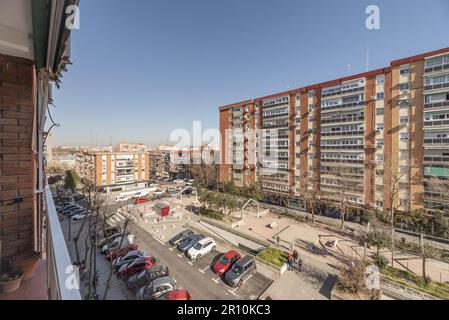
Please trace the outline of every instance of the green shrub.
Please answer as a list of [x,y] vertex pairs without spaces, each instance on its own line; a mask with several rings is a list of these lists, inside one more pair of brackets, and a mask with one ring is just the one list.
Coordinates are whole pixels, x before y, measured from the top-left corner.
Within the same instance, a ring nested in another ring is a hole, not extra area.
[[288,253],[272,247],[268,247],[268,248],[262,251],[258,256],[261,260],[265,261],[279,267],[282,267],[288,260]]
[[382,275],[391,280],[401,284],[429,294],[442,299],[449,300],[449,285],[444,283],[440,283],[432,281],[427,284],[422,277],[403,270],[398,269],[388,266],[381,271]]
[[200,209],[200,213],[202,217],[203,216],[212,219],[221,221],[225,219],[224,218],[223,214],[220,213],[203,207],[203,208]]

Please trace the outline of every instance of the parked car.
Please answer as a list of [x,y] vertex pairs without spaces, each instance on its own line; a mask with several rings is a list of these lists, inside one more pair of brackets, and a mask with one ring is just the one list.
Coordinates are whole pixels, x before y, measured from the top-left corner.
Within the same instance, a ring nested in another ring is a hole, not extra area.
[[82,220],[85,219],[85,218],[87,215],[86,211],[85,213],[82,213],[72,216],[71,219],[72,222],[77,222]]
[[149,198],[152,202],[153,201],[161,199],[161,196],[159,195],[153,195]]
[[225,275],[224,282],[232,287],[238,287],[242,285],[244,281],[250,277],[250,276],[256,272],[256,266],[254,258],[250,256],[245,256],[237,261],[232,267]]
[[112,262],[113,261],[117,258],[123,257],[130,252],[134,251],[139,250],[139,247],[137,243],[131,243],[129,245],[118,250],[112,250],[106,255],[106,259]]
[[127,196],[117,196],[115,199],[116,203],[124,202],[129,200],[131,198]]
[[139,273],[132,276],[128,281],[127,285],[128,289],[137,289],[142,287],[146,285],[154,280],[158,278],[163,277],[169,276],[169,270],[167,266],[163,265],[156,265]]
[[147,285],[143,287],[138,291],[137,295],[137,299],[142,300],[153,300],[159,298],[164,295],[171,291],[175,290],[175,283],[173,279],[169,277],[164,277],[160,278],[157,278]]
[[123,235],[119,231],[108,236],[103,239],[98,243],[98,247],[101,248],[105,245],[112,242],[113,241],[117,238]]
[[83,208],[81,208],[74,211],[71,211],[71,212],[66,215],[71,218],[72,217],[76,215],[86,214],[86,210]]
[[76,211],[80,209],[81,209],[83,208],[79,205],[75,205],[73,206],[64,208],[61,213],[64,215],[67,215],[71,213],[72,212]]
[[177,179],[172,182],[175,184],[183,184],[185,181],[181,179]]
[[177,247],[179,251],[184,252],[186,252],[196,244],[196,243],[205,238],[205,236],[201,235],[196,235],[194,234],[189,236],[179,243]]
[[192,247],[186,253],[187,257],[193,260],[199,259],[200,257],[205,255],[213,251],[215,251],[216,247],[216,243],[213,238],[207,237],[199,241]]
[[150,202],[150,199],[146,198],[138,198],[134,200],[134,204],[141,204],[145,203]]
[[135,243],[133,243],[129,245],[128,246],[117,251],[111,251],[106,257],[107,260],[112,261],[118,257],[121,257],[125,255],[129,252],[131,251],[138,250],[138,245]]
[[141,250],[134,250],[136,251],[131,251],[129,252],[125,255],[121,257],[117,257],[113,262],[112,264],[114,268],[114,271],[117,272],[123,265],[128,264],[141,257],[145,256],[145,252]]
[[126,236],[121,236],[117,238],[111,243],[110,244],[106,244],[102,247],[101,252],[103,254],[108,254],[110,251],[119,250],[128,246],[130,245],[128,244],[134,243],[134,237],[133,235],[130,235]]
[[173,246],[177,245],[179,243],[185,239],[187,237],[193,234],[193,231],[188,229],[182,231],[169,240],[169,243]]
[[176,290],[169,292],[166,294],[160,297],[158,300],[192,300],[191,294],[186,290],[182,289],[178,289],[180,290]]
[[150,257],[142,257],[135,260],[132,263],[124,265],[118,270],[117,275],[119,277],[130,277],[134,275],[152,267],[156,265],[156,260],[154,257],[148,256]]
[[63,213],[71,210],[75,208],[79,208],[81,206],[77,204],[72,204],[74,205],[63,206],[62,208],[60,205],[60,209],[59,211]]
[[101,234],[103,238],[107,238],[112,235],[118,233],[120,233],[120,228],[118,227],[109,227],[100,232],[100,236]]
[[219,274],[217,275],[221,276],[227,272],[233,265],[236,262],[241,258],[241,256],[238,252],[234,250],[230,250],[222,255],[218,261],[214,264],[213,269],[214,273]]

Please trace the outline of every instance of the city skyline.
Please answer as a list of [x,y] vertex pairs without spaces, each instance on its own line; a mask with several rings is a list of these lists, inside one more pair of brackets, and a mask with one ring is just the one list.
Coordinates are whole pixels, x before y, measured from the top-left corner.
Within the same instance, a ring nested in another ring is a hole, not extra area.
[[[54,119],[62,126],[53,130],[56,145],[96,145],[107,146],[122,141],[138,141],[150,146],[172,143],[168,140],[171,131],[180,127],[192,131],[192,121],[202,121],[202,129],[218,128],[218,118],[214,112],[217,106],[253,97],[300,87],[319,82],[382,67],[389,61],[447,46],[442,35],[449,26],[448,19],[449,4],[443,1],[435,1],[435,6],[429,7],[417,1],[406,8],[397,3],[382,1],[377,2],[381,12],[380,30],[368,30],[365,26],[367,1],[357,1],[343,11],[340,4],[324,1],[318,4],[300,4],[290,1],[274,4],[263,2],[251,14],[262,16],[272,11],[280,12],[276,23],[267,25],[263,19],[252,20],[252,26],[245,23],[245,17],[253,8],[250,4],[232,3],[226,6],[201,2],[187,5],[176,2],[170,4],[133,2],[124,12],[118,12],[117,1],[104,6],[99,2],[86,3],[80,15],[80,29],[73,32],[72,60],[76,62],[64,80],[63,88],[53,93],[59,107],[53,110]],[[395,21],[399,13],[406,14],[409,20],[421,19],[422,10],[427,10],[428,23],[407,26],[407,30],[395,27]],[[120,23],[122,14],[128,17],[132,14],[138,16],[147,13],[146,26],[140,24],[141,19],[126,19],[127,25]],[[322,30],[322,36],[314,37],[301,36],[300,30],[318,29]],[[102,46],[96,50],[90,50],[97,39],[102,39]],[[108,49],[116,44],[116,37],[123,44],[113,51]],[[216,11],[222,13],[215,21],[211,17]],[[351,37],[343,36],[348,28],[352,30]],[[170,25],[172,19],[177,19],[177,27]],[[337,26],[331,22],[337,20],[342,22]],[[168,14],[173,15],[171,19],[163,20]],[[146,10],[137,11],[138,4]],[[115,24],[106,23],[114,18]],[[301,15],[305,11],[315,14]],[[419,43],[413,39],[426,39]],[[207,23],[210,28],[201,28]],[[322,7],[330,9],[323,12]],[[214,81],[209,80],[216,74]],[[78,128],[82,122],[82,131]],[[90,94],[93,89],[97,94]],[[77,92],[90,93],[81,95]],[[108,13],[103,15],[99,11]]]

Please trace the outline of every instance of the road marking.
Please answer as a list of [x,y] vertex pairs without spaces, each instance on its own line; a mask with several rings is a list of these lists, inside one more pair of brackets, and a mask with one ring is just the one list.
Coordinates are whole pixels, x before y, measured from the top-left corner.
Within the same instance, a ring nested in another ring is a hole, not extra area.
[[119,213],[114,214],[122,220],[125,220],[125,217]]
[[187,261],[187,263],[193,266],[193,264],[196,260],[192,261]]
[[156,241],[165,246],[165,243],[164,243],[156,237],[154,236],[152,236]]
[[211,279],[218,284],[219,284],[219,280],[222,278],[218,277],[217,279]]
[[177,254],[178,257],[181,258],[183,257],[183,254]]
[[202,269],[198,269],[200,272],[204,274],[205,272],[209,267],[210,266],[206,266],[206,267]]
[[174,247],[169,247],[168,250],[173,251],[174,249]]
[[239,288],[237,287],[232,290],[229,290],[228,288],[228,292],[229,292],[235,296],[236,296],[236,295],[235,291]]
[[248,278],[243,281],[243,285],[244,284],[254,275],[252,273]]
[[176,279],[172,277],[172,280],[176,283],[177,283]]

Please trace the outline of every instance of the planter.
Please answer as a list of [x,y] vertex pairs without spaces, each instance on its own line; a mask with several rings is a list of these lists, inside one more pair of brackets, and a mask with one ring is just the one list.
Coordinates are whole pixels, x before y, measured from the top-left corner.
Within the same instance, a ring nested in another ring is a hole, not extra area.
[[18,269],[24,270],[23,271],[23,280],[27,280],[31,278],[33,275],[38,265],[39,260],[41,256],[40,253],[32,252],[33,253],[20,254],[16,256],[15,256],[9,260],[10,265],[13,270]]
[[23,271],[22,273],[21,271],[20,276],[18,276],[13,279],[10,279],[7,275],[6,278],[7,280],[0,279],[0,285],[2,289],[2,292],[6,293],[10,293],[14,292],[20,288],[21,282],[24,276]]

